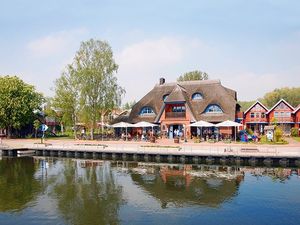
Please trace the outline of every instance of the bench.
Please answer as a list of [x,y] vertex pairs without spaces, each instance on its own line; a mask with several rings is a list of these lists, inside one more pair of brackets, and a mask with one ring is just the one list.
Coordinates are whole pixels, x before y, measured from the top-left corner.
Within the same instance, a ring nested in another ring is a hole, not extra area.
[[241,148],[241,152],[258,152],[260,151],[256,148]]

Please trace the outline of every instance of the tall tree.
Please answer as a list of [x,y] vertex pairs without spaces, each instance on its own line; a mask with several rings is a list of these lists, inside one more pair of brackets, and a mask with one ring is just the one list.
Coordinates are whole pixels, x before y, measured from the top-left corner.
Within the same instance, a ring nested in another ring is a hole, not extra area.
[[[79,85],[78,76],[75,71],[72,64],[68,64],[60,78],[56,80],[55,85],[55,95],[53,99],[50,104],[59,112],[61,119],[62,124],[70,125],[75,128],[77,122],[79,118],[79,98],[80,92]],[[76,139],[76,129],[74,129],[74,135]]]
[[111,48],[108,43],[98,40],[91,39],[81,43],[80,49],[76,53],[73,62],[68,66],[66,71],[56,83],[56,96],[55,101],[60,102],[60,108],[67,114],[69,118],[72,117],[72,122],[75,124],[80,115],[81,120],[90,127],[91,135],[91,139],[93,139],[94,130],[96,126],[96,122],[108,112],[116,107],[120,106],[122,94],[126,91],[118,85],[115,75],[117,71],[118,67],[113,58],[113,53]]
[[20,129],[24,126],[28,124],[32,124],[34,120],[34,111],[39,109],[43,101],[43,96],[35,90],[34,86],[27,84],[20,79],[16,76],[5,76],[0,78],[0,127],[7,129],[7,134],[10,138],[12,134],[12,129]]
[[196,70],[194,71],[193,71],[185,73],[178,78],[177,81],[185,81],[202,80],[207,80],[208,78],[208,74],[206,72],[198,71],[200,70]]

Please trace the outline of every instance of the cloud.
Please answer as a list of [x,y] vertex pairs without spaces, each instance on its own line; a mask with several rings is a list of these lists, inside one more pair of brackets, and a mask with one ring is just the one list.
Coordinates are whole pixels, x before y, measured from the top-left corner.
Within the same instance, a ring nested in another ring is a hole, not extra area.
[[145,69],[151,67],[155,65],[157,66],[162,65],[167,65],[178,62],[182,59],[183,55],[183,50],[180,41],[174,38],[165,37],[155,40],[145,40],[125,47],[122,51],[117,54],[117,60],[123,68],[133,69],[137,67]]
[[150,91],[157,82],[159,77],[163,76],[170,79],[167,81],[173,81],[177,78],[171,78],[171,74],[177,73],[175,72],[189,54],[191,50],[199,49],[203,46],[201,42],[195,39],[186,39],[179,37],[162,37],[157,39],[147,39],[128,45],[116,53],[116,61],[119,65],[118,77],[120,82],[126,89],[126,95],[125,102],[135,99],[137,100],[145,94],[145,91]]
[[174,82],[180,74],[196,69],[204,71],[208,73],[211,79],[220,79],[224,86],[237,91],[239,100],[253,100],[264,96],[265,93],[277,88],[294,86],[300,83],[299,67],[290,67],[289,69],[275,70],[272,66],[272,61],[260,69],[250,66],[248,66],[260,62],[253,59],[249,64],[245,63],[240,56],[238,51],[230,51],[231,46],[222,45],[215,43],[202,41],[200,38],[189,38],[176,36],[174,37],[163,37],[156,39],[150,39],[144,40],[128,45],[116,53],[116,60],[119,65],[118,78],[120,83],[126,90],[126,96],[123,102],[138,100],[154,87],[160,77],[165,77],[167,82]]
[[33,40],[28,43],[26,47],[29,52],[30,55],[34,57],[49,57],[61,54],[67,51],[71,48],[73,48],[74,44],[78,45],[78,39],[79,39],[85,36],[88,32],[87,30],[83,28],[79,28],[79,29],[68,30],[50,34],[46,36]]
[[255,100],[264,96],[268,92],[272,91],[276,88],[289,87],[293,87],[297,86],[300,82],[300,77],[289,73],[289,77],[287,74],[275,73],[265,73],[259,74],[261,73],[245,72],[240,72],[242,73],[227,75],[225,74],[220,77],[223,85],[229,88],[236,90],[238,95],[238,100]]

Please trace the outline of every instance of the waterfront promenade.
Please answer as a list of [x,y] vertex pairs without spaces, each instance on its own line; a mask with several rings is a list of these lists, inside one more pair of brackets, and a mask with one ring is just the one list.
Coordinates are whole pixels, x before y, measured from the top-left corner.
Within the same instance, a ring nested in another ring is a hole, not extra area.
[[116,153],[120,154],[124,153],[129,154],[173,155],[184,156],[206,156],[225,157],[229,156],[244,157],[273,158],[300,158],[300,143],[289,139],[290,143],[286,145],[271,145],[247,143],[224,143],[220,142],[216,143],[212,143],[204,142],[200,143],[186,142],[174,143],[173,140],[165,139],[159,139],[156,143],[152,143],[140,141],[89,141],[66,139],[49,139],[45,141],[45,144],[40,144],[40,139],[3,139],[0,145],[0,149],[23,149],[61,151],[96,152]]

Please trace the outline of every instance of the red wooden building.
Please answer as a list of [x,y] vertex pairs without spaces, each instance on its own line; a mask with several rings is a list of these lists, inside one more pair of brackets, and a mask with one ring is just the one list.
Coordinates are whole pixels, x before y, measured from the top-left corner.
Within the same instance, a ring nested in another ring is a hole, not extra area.
[[290,135],[291,131],[291,128],[294,127],[295,122],[294,121],[293,113],[295,109],[287,102],[283,99],[281,99],[267,112],[269,123],[277,123],[282,129],[285,135]]
[[269,121],[268,120],[267,116],[268,108],[258,101],[256,101],[253,105],[248,108],[244,113],[244,123],[246,126],[248,128],[252,130],[257,132],[262,133],[264,132],[264,126],[268,124]]

